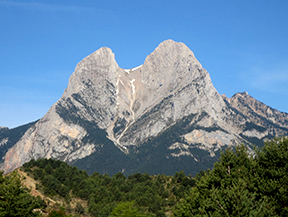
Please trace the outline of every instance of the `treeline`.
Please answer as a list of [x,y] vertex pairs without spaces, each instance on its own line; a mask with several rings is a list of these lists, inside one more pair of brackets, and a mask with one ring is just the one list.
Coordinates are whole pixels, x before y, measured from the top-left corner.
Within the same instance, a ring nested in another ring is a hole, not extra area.
[[36,187],[43,190],[44,194],[51,196],[59,195],[65,198],[68,205],[72,195],[88,201],[88,210],[91,215],[96,216],[108,216],[112,213],[114,209],[119,210],[119,206],[132,210],[136,210],[143,216],[166,216],[166,214],[172,214],[172,207],[195,185],[196,180],[190,176],[186,176],[183,171],[176,172],[174,176],[158,175],[151,176],[147,173],[143,174],[137,173],[126,178],[121,172],[111,177],[108,175],[103,175],[96,172],[89,177],[87,173],[58,160],[46,159],[39,159],[38,161],[33,160],[23,165],[24,171],[31,175],[36,180],[41,181],[41,185]]
[[[213,169],[206,171],[202,171],[194,177],[186,176],[183,171],[177,172],[174,176],[142,174],[138,173],[126,177],[121,173],[112,176],[95,173],[90,176],[85,172],[60,161],[49,159],[32,160],[24,165],[24,170],[41,183],[37,187],[47,195],[64,197],[68,206],[73,196],[88,201],[88,207],[84,209],[80,204],[76,208],[78,214],[88,214],[92,216],[187,216],[196,216],[288,216],[288,138],[279,138],[266,143],[263,148],[256,148],[252,151],[241,145],[234,150],[228,149],[221,155],[219,161],[215,163]],[[7,181],[13,187],[13,182],[0,175],[0,214],[7,209],[2,207],[6,198],[4,189]],[[23,205],[21,209],[26,206],[30,208],[40,206],[41,201],[29,196],[23,189],[25,201],[18,198],[18,203]],[[62,214],[55,212],[55,216],[66,216],[62,209]],[[15,175],[11,180],[16,180]]]
[[255,216],[259,217],[266,216],[288,216],[288,139],[283,137],[266,143],[262,149],[255,148],[255,152],[250,154],[245,146],[238,146],[235,151],[226,150],[225,154],[222,154],[219,161],[214,164],[214,167],[211,171],[207,171],[201,179],[177,205],[174,211],[174,216]]

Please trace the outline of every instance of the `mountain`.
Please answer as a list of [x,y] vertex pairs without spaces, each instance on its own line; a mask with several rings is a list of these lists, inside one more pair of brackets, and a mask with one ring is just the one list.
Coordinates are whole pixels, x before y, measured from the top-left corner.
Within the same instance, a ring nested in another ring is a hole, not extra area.
[[6,152],[3,168],[6,172],[13,170],[31,159],[46,158],[60,159],[87,171],[91,173],[96,172],[114,174],[120,171],[126,174],[140,172],[173,174],[177,171],[184,170],[186,174],[195,174],[202,169],[211,168],[219,156],[221,150],[242,143],[246,144],[251,152],[252,144],[263,145],[263,141],[275,136],[288,135],[288,114],[273,109],[251,97],[246,92],[234,94],[230,99],[219,94],[214,87],[208,73],[197,60],[192,52],[185,44],[168,40],[163,42],[147,57],[142,65],[132,69],[123,69],[118,66],[113,53],[109,48],[101,48],[82,60],[77,66],[70,78],[68,86],[61,97],[50,109],[45,116],[27,130],[18,142]]
[[10,148],[18,142],[19,140],[30,127],[34,125],[37,121],[36,121],[11,129],[10,129],[6,127],[0,127],[0,165],[2,165],[4,161],[4,157],[9,148]]

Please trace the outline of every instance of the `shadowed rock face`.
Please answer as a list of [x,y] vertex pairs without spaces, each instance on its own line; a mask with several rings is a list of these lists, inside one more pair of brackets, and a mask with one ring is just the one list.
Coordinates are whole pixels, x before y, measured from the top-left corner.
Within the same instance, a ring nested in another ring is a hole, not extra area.
[[[115,171],[140,171],[145,163],[149,165],[145,169],[155,166],[151,157],[155,151],[165,159],[193,160],[203,167],[209,161],[213,161],[218,152],[225,147],[242,143],[251,146],[251,140],[261,142],[270,137],[288,134],[288,115],[273,109],[257,101],[246,93],[239,93],[229,99],[224,96],[220,96],[213,86],[209,75],[197,60],[192,52],[185,44],[168,40],[161,43],[145,60],[142,66],[131,69],[121,69],[115,61],[114,55],[109,48],[101,48],[81,61],[70,78],[68,86],[61,98],[50,109],[44,117],[26,131],[25,135],[6,153],[3,169],[7,172],[16,168],[33,158],[55,158],[77,165],[80,159],[85,163],[91,155],[95,164],[101,165],[100,157],[95,158],[96,153],[108,152],[112,150],[110,144],[112,144],[126,154],[127,158],[123,157],[127,163],[114,167]],[[141,157],[143,165],[138,162]],[[169,142],[164,140],[169,137]],[[147,172],[156,173],[152,170]],[[180,167],[173,170],[180,170]]]

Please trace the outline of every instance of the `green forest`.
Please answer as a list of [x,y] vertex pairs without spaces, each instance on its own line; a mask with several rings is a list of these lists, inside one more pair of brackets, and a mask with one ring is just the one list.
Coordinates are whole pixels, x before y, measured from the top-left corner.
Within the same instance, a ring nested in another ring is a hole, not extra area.
[[[48,213],[48,216],[153,216],[256,216],[288,216],[288,139],[283,137],[266,142],[262,148],[255,147],[254,150],[248,150],[246,146],[240,145],[233,149],[227,148],[211,170],[202,171],[194,177],[188,176],[182,171],[176,172],[174,176],[168,176],[163,174],[155,175],[136,173],[127,177],[120,173],[110,176],[106,174],[95,173],[89,176],[87,172],[71,166],[58,160],[46,159],[33,160],[24,164],[21,169],[38,182],[37,189],[51,198],[62,198],[64,202]],[[0,216],[42,216],[34,209],[46,210],[49,203],[39,197],[35,198],[29,194],[29,189],[22,185],[20,176],[14,172],[5,176],[0,172]],[[73,209],[70,205],[72,198],[78,198],[87,202],[85,207],[80,203]]]

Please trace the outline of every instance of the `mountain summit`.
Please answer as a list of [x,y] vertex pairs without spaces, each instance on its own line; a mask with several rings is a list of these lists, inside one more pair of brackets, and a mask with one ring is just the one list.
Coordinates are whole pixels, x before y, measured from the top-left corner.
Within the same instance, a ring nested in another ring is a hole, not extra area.
[[31,159],[46,158],[52,158],[62,160],[86,170],[91,173],[96,171],[111,174],[119,172],[126,174],[141,172],[174,174],[176,171],[183,170],[188,174],[194,174],[200,170],[212,167],[222,149],[242,143],[251,148],[252,144],[262,145],[264,140],[276,136],[288,134],[288,115],[273,109],[254,99],[246,93],[237,93],[230,99],[219,94],[214,87],[208,73],[197,60],[192,52],[185,44],[169,40],[161,43],[145,60],[142,66],[131,69],[123,69],[119,67],[110,48],[101,48],[78,63],[74,72],[70,77],[68,86],[61,98],[52,106],[45,116],[27,130],[20,140],[7,151],[4,160],[3,169],[7,172],[13,170]]

